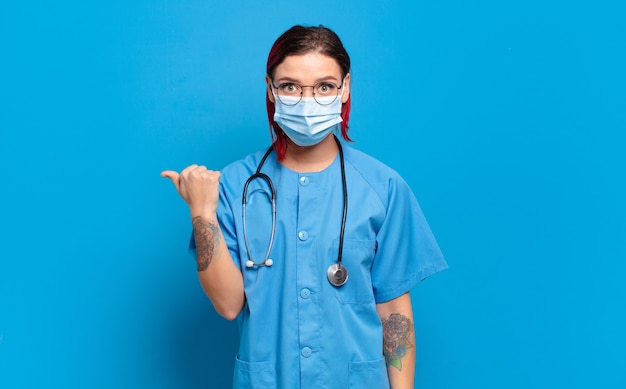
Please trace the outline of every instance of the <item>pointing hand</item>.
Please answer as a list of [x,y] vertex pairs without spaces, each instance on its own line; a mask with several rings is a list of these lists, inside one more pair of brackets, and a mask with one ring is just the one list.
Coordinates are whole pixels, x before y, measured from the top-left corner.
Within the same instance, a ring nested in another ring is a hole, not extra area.
[[162,177],[171,179],[179,194],[189,206],[192,216],[205,215],[210,215],[214,214],[217,208],[219,193],[219,186],[220,172],[216,171],[208,170],[205,166],[193,164],[184,169],[181,173],[171,170],[166,170],[161,173]]

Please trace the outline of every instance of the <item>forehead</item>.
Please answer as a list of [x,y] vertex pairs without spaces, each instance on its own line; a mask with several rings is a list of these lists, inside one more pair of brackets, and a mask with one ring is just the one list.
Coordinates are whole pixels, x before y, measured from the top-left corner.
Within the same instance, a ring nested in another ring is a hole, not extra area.
[[335,59],[327,55],[316,52],[311,52],[300,55],[293,55],[285,57],[282,63],[277,66],[274,72],[274,79],[285,78],[305,82],[311,82],[319,79],[332,77],[340,81],[341,77],[341,68]]

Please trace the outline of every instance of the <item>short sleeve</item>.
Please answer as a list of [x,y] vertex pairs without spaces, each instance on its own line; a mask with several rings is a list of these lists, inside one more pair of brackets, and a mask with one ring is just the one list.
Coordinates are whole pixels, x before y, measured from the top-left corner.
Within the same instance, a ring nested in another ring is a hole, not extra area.
[[376,238],[377,244],[377,249],[372,268],[372,281],[375,300],[379,303],[391,300],[407,292],[414,287],[417,283],[438,272],[447,269],[447,264],[414,195],[404,180],[397,176],[389,179],[388,184],[387,213]]

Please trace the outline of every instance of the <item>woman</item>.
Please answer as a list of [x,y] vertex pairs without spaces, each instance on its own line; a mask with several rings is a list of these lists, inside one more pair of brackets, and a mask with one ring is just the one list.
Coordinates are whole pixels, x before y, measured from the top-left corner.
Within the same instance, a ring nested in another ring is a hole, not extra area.
[[240,319],[240,348],[235,363],[234,387],[240,388],[413,388],[415,357],[412,308],[409,290],[419,282],[447,266],[410,189],[396,172],[370,157],[341,143],[335,133],[347,140],[350,105],[350,59],[337,35],[327,28],[294,26],[277,39],[268,55],[266,103],[273,141],[272,148],[251,155],[224,168],[221,174],[193,164],[181,172],[163,171],[162,176],[170,178],[190,209],[193,227],[191,247],[195,251],[200,282],[218,313],[227,319]]

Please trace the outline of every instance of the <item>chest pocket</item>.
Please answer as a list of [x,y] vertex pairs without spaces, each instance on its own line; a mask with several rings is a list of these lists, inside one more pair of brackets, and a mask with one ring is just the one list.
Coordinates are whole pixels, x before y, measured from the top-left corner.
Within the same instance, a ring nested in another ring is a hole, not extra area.
[[[342,258],[342,262],[348,272],[348,280],[343,286],[335,287],[335,295],[338,301],[345,304],[367,304],[374,301],[371,273],[372,262],[374,258],[376,249],[376,240],[360,240],[344,239]],[[334,255],[330,257],[335,259],[339,244],[337,240],[333,246]]]

